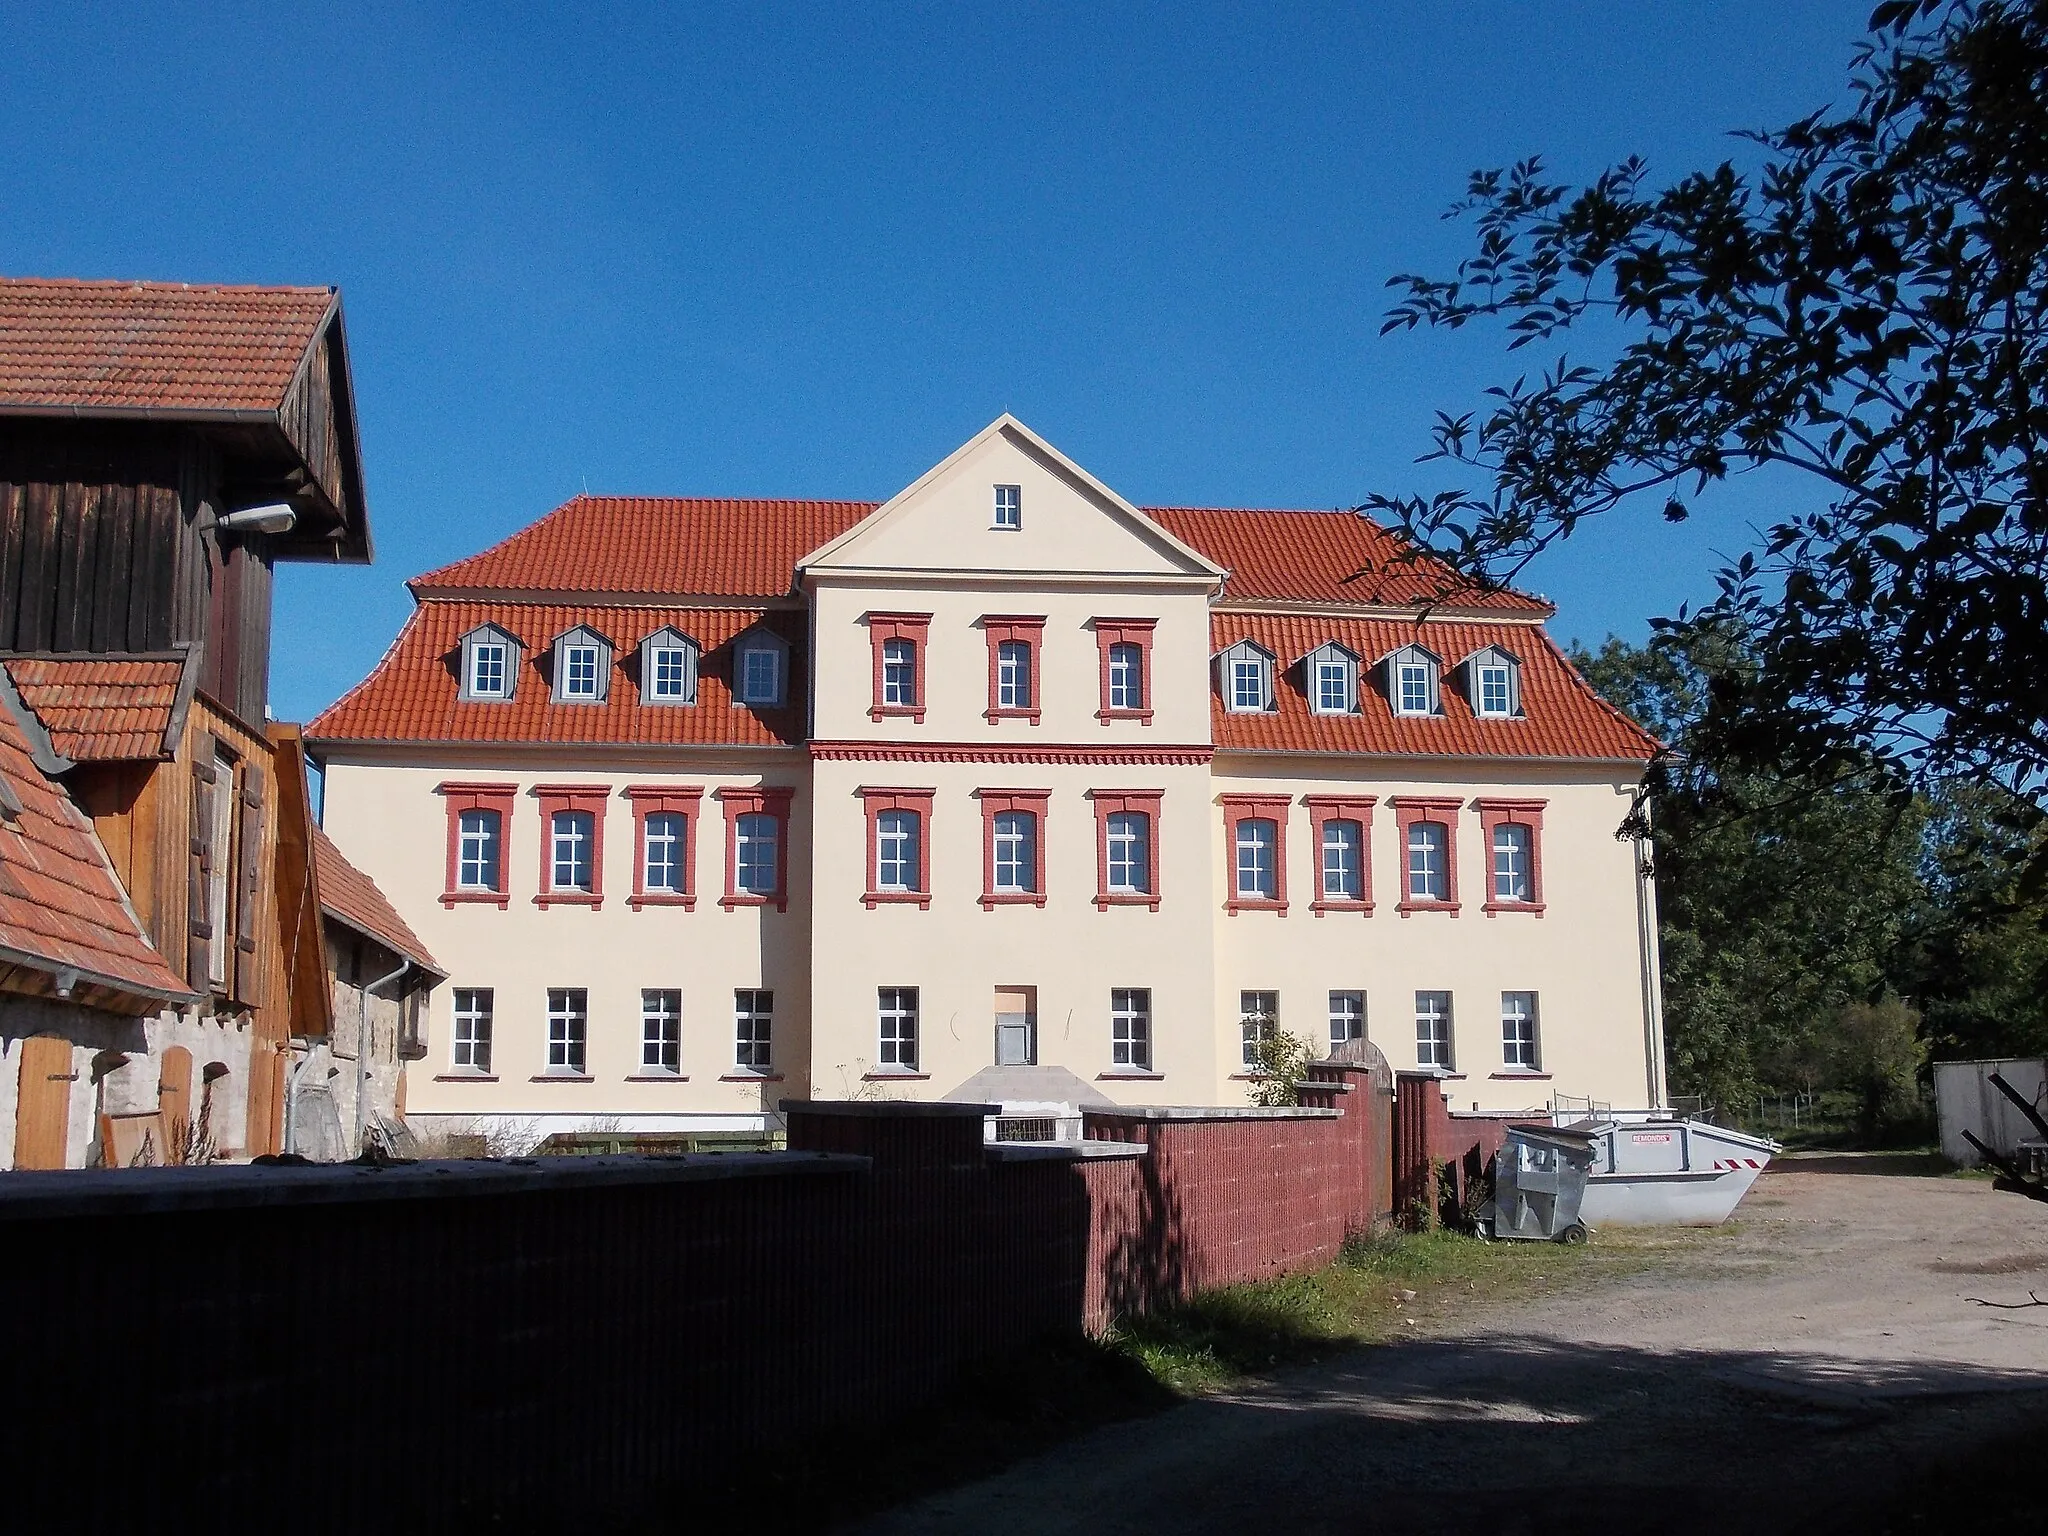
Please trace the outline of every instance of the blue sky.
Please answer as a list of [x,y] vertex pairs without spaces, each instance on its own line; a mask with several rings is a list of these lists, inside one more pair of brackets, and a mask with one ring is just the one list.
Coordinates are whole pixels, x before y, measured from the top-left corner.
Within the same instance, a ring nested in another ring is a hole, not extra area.
[[[341,285],[347,310],[378,559],[370,569],[286,567],[280,579],[272,698],[280,717],[306,717],[367,672],[410,610],[404,578],[487,545],[576,492],[885,497],[1007,408],[1137,502],[1326,507],[1438,483],[1415,464],[1434,407],[1466,408],[1516,368],[1494,334],[1378,336],[1389,274],[1450,269],[1470,237],[1437,217],[1471,170],[1539,152],[1576,177],[1635,152],[1669,175],[1740,152],[1726,130],[1784,121],[1838,98],[1870,2],[1049,6],[28,6],[0,3],[0,272]],[[1682,530],[1648,517],[1594,529],[1545,559],[1528,582],[1560,603],[1559,638],[1646,634],[1646,618],[1708,593],[1715,549],[1735,549],[1772,506],[1762,487],[1740,486]]]

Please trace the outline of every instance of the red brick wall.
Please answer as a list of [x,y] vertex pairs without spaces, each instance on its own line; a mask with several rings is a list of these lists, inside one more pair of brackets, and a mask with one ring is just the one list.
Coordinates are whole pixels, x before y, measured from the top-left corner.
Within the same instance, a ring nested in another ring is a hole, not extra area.
[[1454,1184],[1454,1198],[1462,1204],[1504,1143],[1507,1126],[1516,1124],[1545,1123],[1546,1117],[1522,1112],[1452,1112],[1439,1077],[1431,1073],[1397,1073],[1392,1147],[1393,1209],[1401,1220],[1413,1223],[1421,1202],[1437,1200],[1431,1169],[1436,1161],[1448,1165]]

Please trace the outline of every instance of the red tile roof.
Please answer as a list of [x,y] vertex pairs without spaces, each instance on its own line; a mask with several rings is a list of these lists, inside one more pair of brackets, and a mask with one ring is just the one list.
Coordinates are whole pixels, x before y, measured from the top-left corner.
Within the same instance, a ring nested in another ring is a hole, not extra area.
[[64,279],[0,278],[0,405],[85,410],[116,408],[174,411],[276,410],[335,299],[334,289],[315,287],[252,287]]
[[666,597],[782,597],[791,593],[797,560],[875,511],[877,504],[862,502],[578,496],[482,553],[426,573],[408,583],[417,594],[441,589],[658,595]]
[[441,977],[447,975],[372,880],[347,860],[321,827],[313,827],[315,878],[321,908],[330,916]]
[[147,939],[125,897],[90,822],[72,801],[35,766],[27,736],[10,709],[0,705],[0,785],[21,809],[13,815],[0,805],[0,962],[53,972],[69,966],[79,972],[81,981],[142,999],[189,998],[187,988]]
[[80,762],[167,758],[166,740],[186,662],[180,657],[11,657],[0,659],[23,699],[48,731],[53,748],[62,755]]
[[[1212,691],[1214,741],[1218,752],[1237,750],[1389,755],[1513,757],[1642,762],[1656,750],[1656,741],[1593,691],[1541,629],[1533,625],[1477,622],[1371,620],[1218,612],[1211,617],[1212,646],[1217,652],[1243,639],[1253,639],[1277,657],[1276,711],[1264,713],[1232,713]],[[1419,643],[1443,660],[1442,715],[1435,717],[1396,716],[1373,667],[1389,653],[1410,643]],[[1498,645],[1521,661],[1522,718],[1497,720],[1477,718],[1452,671],[1473,652],[1487,645]],[[1365,669],[1357,715],[1321,715],[1311,711],[1295,662],[1333,639],[1362,657]]]
[[1394,535],[1366,517],[1347,511],[1170,508],[1145,508],[1146,514],[1230,573],[1222,598],[1223,603],[1270,601],[1405,606],[1433,599],[1454,603],[1460,608],[1547,616],[1554,608],[1544,600],[1510,590],[1488,592],[1456,581],[1446,567],[1432,560],[1401,560],[1403,545]]
[[[371,675],[307,726],[308,739],[676,745],[795,745],[803,740],[806,616],[795,610],[535,604],[469,600],[436,600],[420,605]],[[702,646],[697,706],[642,706],[635,683],[616,664],[606,702],[599,704],[554,703],[544,673],[553,639],[576,624],[588,624],[615,644],[615,664],[628,662],[642,638],[667,624]],[[772,710],[732,706],[729,641],[759,622],[792,642],[789,706]],[[460,637],[485,622],[500,624],[526,648],[512,701],[463,702],[458,699]]]

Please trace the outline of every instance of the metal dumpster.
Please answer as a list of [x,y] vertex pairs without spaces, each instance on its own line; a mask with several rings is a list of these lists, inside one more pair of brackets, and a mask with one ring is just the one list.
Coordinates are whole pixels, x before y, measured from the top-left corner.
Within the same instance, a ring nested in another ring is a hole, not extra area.
[[1515,1125],[1507,1128],[1505,1142],[1496,1159],[1493,1195],[1477,1216],[1481,1233],[1491,1238],[1583,1243],[1588,1234],[1579,1214],[1593,1160],[1593,1136],[1579,1129],[1541,1125]]
[[1779,1148],[1776,1142],[1706,1123],[1663,1116],[1632,1116],[1584,1124],[1593,1139],[1593,1165],[1581,1208],[1583,1219],[1597,1223],[1712,1225],[1725,1221]]

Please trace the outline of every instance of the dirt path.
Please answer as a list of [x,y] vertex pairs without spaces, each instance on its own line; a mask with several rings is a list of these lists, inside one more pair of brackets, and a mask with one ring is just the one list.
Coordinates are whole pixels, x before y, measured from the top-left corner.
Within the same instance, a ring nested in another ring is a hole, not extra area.
[[1496,1309],[1438,1331],[1087,1436],[996,1478],[933,1498],[859,1527],[865,1533],[1284,1532],[1582,1532],[1593,1522],[1669,1517],[1722,1536],[1823,1527],[1989,1432],[2048,1422],[2048,1308],[1997,1312],[1968,1300],[2025,1301],[2030,1287],[2048,1293],[2048,1209],[1974,1181],[1793,1171],[1766,1175],[1738,1213],[1740,1225],[1652,1272]]

